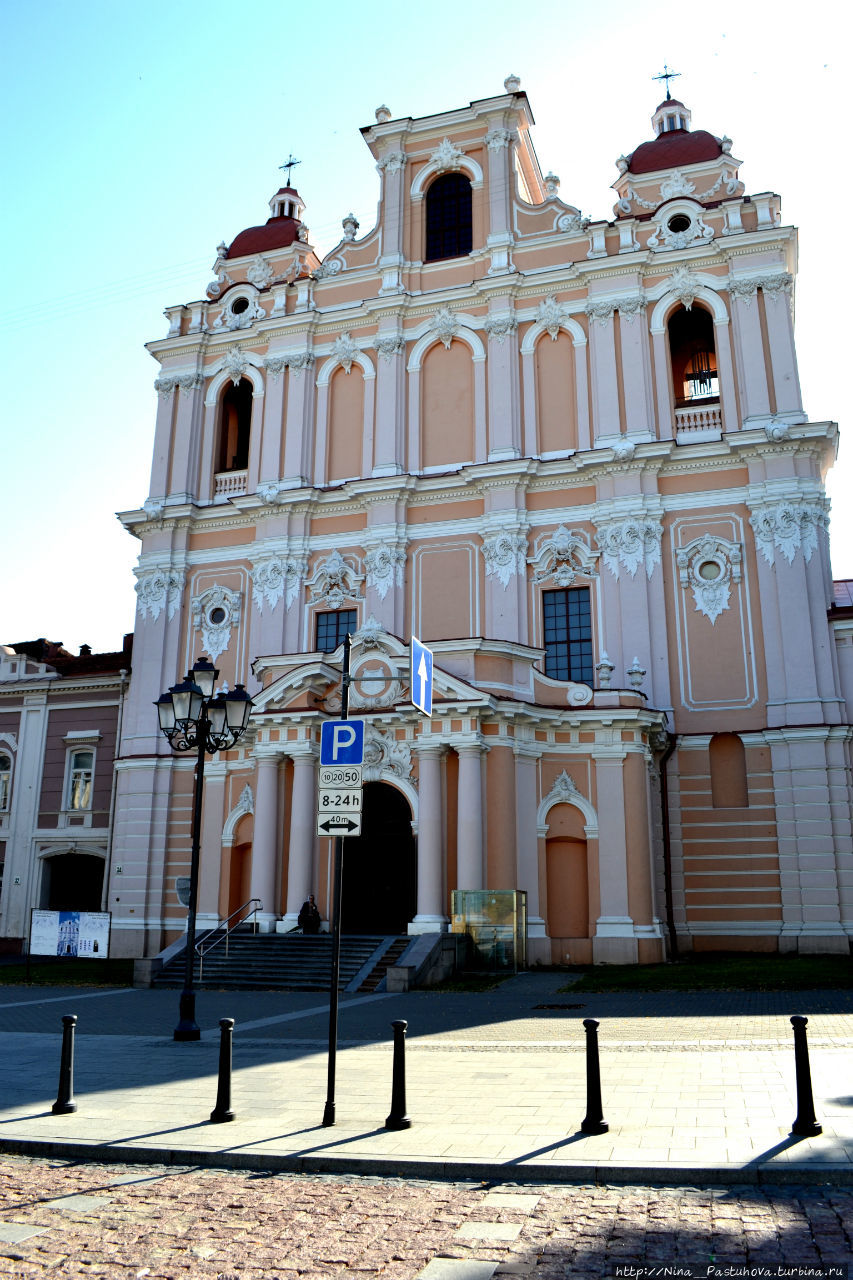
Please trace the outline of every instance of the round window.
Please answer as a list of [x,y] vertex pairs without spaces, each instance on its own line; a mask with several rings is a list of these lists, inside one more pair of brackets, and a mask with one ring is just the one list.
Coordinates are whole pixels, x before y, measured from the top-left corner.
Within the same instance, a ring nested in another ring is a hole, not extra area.
[[691,222],[690,218],[683,214],[674,214],[668,221],[667,225],[669,230],[674,233],[679,233],[687,231],[691,227]]
[[226,612],[224,608],[220,606],[217,606],[210,610],[209,616],[209,620],[213,625],[218,625],[224,622],[226,618]]
[[238,297],[231,305],[231,310],[233,314],[238,315],[242,314],[248,310],[249,304],[248,300],[244,297]]
[[708,560],[700,564],[698,568],[698,574],[704,581],[712,581],[717,579],[722,572],[721,567],[716,561]]

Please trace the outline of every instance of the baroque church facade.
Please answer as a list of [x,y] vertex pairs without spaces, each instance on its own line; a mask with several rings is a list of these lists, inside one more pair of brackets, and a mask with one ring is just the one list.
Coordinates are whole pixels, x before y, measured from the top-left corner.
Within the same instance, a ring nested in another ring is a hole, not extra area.
[[[321,722],[340,713],[342,637],[353,633],[351,712],[366,720],[364,833],[344,845],[344,928],[351,932],[436,933],[448,928],[452,889],[524,889],[532,962],[654,962],[676,949],[848,950],[853,927],[850,722],[853,699],[853,610],[833,605],[823,478],[837,450],[836,424],[809,420],[801,402],[792,327],[797,238],[773,193],[746,194],[730,139],[692,128],[689,109],[668,96],[653,115],[653,137],[617,162],[613,217],[596,221],[562,199],[557,175],[542,172],[531,141],[532,110],[515,76],[500,95],[422,119],[397,118],[384,106],[362,132],[381,180],[378,224],[364,236],[350,214],[338,245],[321,260],[311,245],[300,194],[288,184],[271,197],[269,219],[221,245],[205,299],[167,308],[168,334],[148,345],[160,367],[154,460],[148,500],[120,518],[140,543],[133,675],[121,732],[109,896],[115,954],[154,955],[186,927],[176,884],[189,873],[193,761],[171,756],[152,704],[203,653],[256,698],[251,727],[235,749],[216,756],[206,768],[198,920],[214,922],[257,896],[264,928],[289,929],[309,892],[329,917],[331,841],[316,834],[316,773]],[[429,721],[409,703],[408,642],[415,634],[435,652],[434,709]]]

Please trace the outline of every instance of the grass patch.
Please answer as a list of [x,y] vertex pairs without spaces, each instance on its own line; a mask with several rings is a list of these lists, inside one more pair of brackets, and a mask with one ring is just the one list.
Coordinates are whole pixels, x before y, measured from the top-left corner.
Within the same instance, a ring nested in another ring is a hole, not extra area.
[[133,977],[133,959],[90,960],[86,959],[40,959],[31,961],[28,978],[26,962],[3,963],[0,967],[0,985],[69,986],[131,986]]
[[427,992],[446,993],[473,993],[486,992],[497,989],[509,975],[471,974],[460,973],[451,978],[433,986],[423,989]]
[[704,991],[710,990],[771,991],[788,991],[812,989],[848,989],[853,987],[853,964],[850,957],[838,956],[739,955],[704,959],[691,958],[666,964],[646,965],[609,965],[579,970],[583,975],[580,981],[560,988],[561,992]]

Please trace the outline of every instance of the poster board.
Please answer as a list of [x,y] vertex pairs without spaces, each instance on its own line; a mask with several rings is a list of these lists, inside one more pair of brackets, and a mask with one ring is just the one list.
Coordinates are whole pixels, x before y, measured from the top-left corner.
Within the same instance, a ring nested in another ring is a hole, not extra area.
[[91,959],[107,959],[109,955],[111,913],[91,912],[55,911],[32,909],[28,954]]

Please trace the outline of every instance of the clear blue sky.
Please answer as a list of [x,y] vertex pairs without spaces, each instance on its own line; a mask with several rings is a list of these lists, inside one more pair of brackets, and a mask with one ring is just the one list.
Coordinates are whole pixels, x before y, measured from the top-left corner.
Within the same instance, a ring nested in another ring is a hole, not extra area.
[[[384,102],[398,115],[421,115],[501,92],[507,73],[519,74],[536,118],[535,143],[542,166],[561,175],[561,196],[596,218],[611,216],[615,159],[651,135],[649,117],[663,93],[650,77],[666,63],[683,73],[674,90],[693,109],[693,126],[731,135],[748,193],[774,189],[783,196],[783,219],[801,227],[797,333],[806,410],[812,421],[841,416],[848,358],[841,350],[841,246],[839,186],[848,179],[849,163],[837,140],[847,135],[849,116],[842,94],[840,10],[821,1],[802,6],[723,3],[698,9],[664,3],[481,2],[370,6],[330,2],[309,7],[259,0],[244,8],[219,0],[146,3],[44,0],[6,6],[0,21],[0,71],[4,113],[2,233],[6,301],[0,316],[3,392],[0,497],[3,585],[0,642],[46,636],[76,647],[117,648],[134,619],[133,575],[138,543],[123,532],[113,513],[138,506],[147,495],[156,400],[152,385],[158,369],[142,344],[165,334],[164,306],[203,297],[218,242],[263,219],[289,151],[303,160],[295,172],[313,242],[322,255],[340,239],[340,219],[353,208],[365,233],[374,222],[379,178],[358,131]],[[853,576],[853,521],[851,448],[843,446],[834,478],[833,560],[835,576]]]

